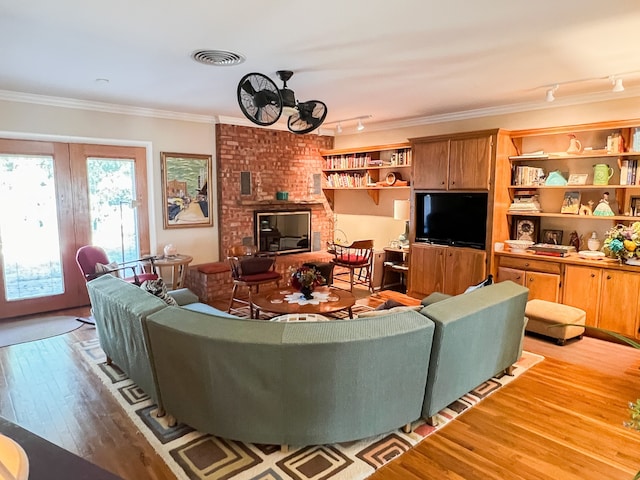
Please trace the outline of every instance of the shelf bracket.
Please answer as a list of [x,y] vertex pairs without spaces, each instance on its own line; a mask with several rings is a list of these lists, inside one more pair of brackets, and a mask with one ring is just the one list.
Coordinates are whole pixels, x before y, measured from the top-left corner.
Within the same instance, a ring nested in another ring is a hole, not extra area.
[[372,190],[367,190],[368,195],[372,198],[375,204],[378,205],[379,203],[379,190],[375,190],[371,189]]

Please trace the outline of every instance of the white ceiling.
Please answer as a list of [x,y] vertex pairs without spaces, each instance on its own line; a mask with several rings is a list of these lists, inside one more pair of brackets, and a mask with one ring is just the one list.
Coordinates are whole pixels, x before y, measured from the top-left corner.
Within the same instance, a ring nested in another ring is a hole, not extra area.
[[[295,72],[288,85],[300,101],[316,99],[326,102],[329,113],[324,124],[362,115],[371,115],[369,122],[404,121],[495,107],[514,111],[540,107],[548,87],[558,83],[557,102],[615,97],[607,76],[618,74],[624,79],[626,96],[640,96],[640,3],[636,0],[398,0],[394,2],[365,0],[326,0],[322,2],[283,0],[194,0],[170,1],[148,0],[112,0],[104,2],[81,0],[0,0],[0,90],[58,97],[219,117],[244,118],[237,104],[236,89],[240,78],[248,72],[262,72],[281,85],[274,72],[285,68]],[[189,56],[198,49],[223,49],[244,55],[247,62],[235,67],[216,67],[195,63]]]

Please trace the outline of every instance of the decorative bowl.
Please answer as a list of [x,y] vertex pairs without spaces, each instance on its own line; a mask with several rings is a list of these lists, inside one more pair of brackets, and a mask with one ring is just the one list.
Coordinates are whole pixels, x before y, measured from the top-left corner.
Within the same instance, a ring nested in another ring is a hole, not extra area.
[[511,253],[521,253],[525,251],[535,243],[533,241],[523,240],[505,240],[504,243],[509,246]]

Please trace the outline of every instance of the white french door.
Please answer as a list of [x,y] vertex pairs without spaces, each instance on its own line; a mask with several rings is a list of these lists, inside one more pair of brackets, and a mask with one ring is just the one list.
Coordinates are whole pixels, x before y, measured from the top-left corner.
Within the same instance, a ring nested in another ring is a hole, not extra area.
[[80,246],[90,244],[103,246],[112,261],[128,260],[149,253],[148,213],[146,206],[145,148],[7,140],[0,139],[0,205],[4,206],[0,221],[0,319],[84,305],[88,303],[85,282],[75,261],[75,253]]

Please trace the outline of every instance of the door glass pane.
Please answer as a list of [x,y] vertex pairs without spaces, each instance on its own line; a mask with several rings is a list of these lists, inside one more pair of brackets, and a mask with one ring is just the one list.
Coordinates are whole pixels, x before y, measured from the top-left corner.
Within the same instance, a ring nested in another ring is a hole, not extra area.
[[123,262],[140,258],[137,225],[137,214],[134,199],[136,198],[134,160],[128,159],[87,158],[87,164],[92,244],[103,248],[106,252],[110,261]]
[[53,158],[45,156],[0,155],[0,204],[4,206],[0,220],[0,243],[2,254],[2,270],[5,282],[5,299],[9,301],[61,294],[64,293],[60,248]]

